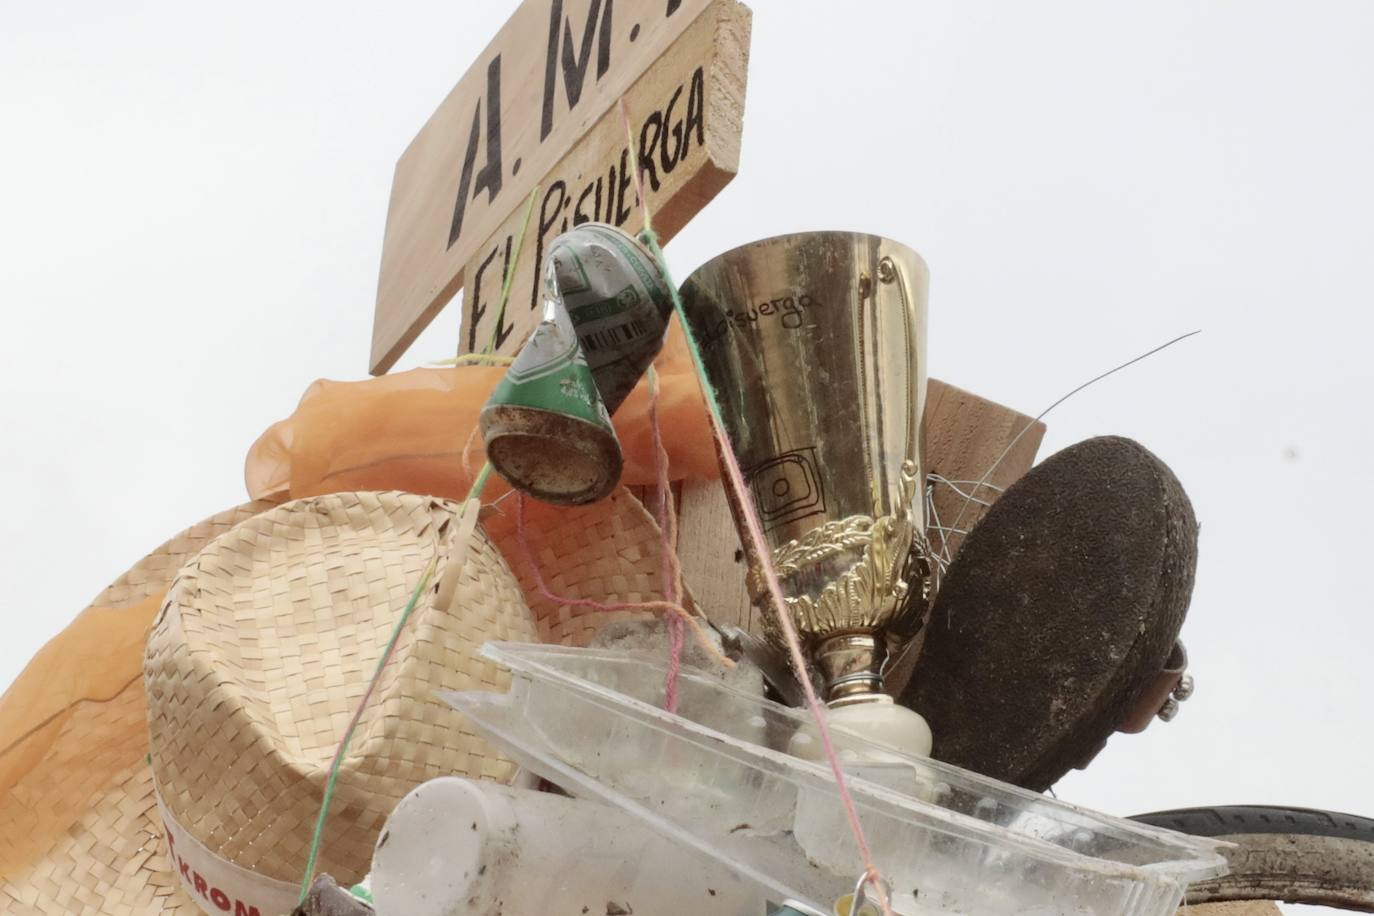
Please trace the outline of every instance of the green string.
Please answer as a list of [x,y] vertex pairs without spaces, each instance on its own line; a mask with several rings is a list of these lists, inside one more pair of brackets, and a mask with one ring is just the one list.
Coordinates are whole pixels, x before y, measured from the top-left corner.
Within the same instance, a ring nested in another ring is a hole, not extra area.
[[702,356],[695,337],[689,324],[677,285],[673,282],[667,263],[656,233],[647,226],[640,236],[653,253],[662,272],[677,316],[682,326],[689,351],[691,355],[700,385],[705,395],[708,406],[719,429],[725,429],[722,411],[714,388],[707,374]]
[[479,498],[488,480],[493,469],[492,465],[490,461],[486,461],[480,470],[466,498],[468,500]]
[[331,766],[325,788],[320,811],[313,832],[308,860],[297,905],[305,901],[313,878],[327,814],[334,794],[340,767],[365,705],[365,701],[375,687],[400,635],[437,565],[437,554],[428,564],[410,599],[394,627],[388,642],[378,662],[367,691],[344,735]]
[[[403,611],[396,623],[376,667],[367,691],[342,739],[329,773],[325,788],[320,811],[312,836],[309,856],[298,902],[303,903],[308,893],[310,883],[313,878],[318,855],[322,841],[323,829],[334,793],[342,761],[358,724],[367,699],[373,691],[384,669],[405,626],[437,566],[438,554],[437,549]],[[480,471],[468,495],[467,500],[479,498],[493,469],[488,461]]]
[[496,318],[491,335],[483,352],[490,355],[496,344],[496,340],[506,309],[515,271],[515,266],[518,261],[524,245],[526,232],[530,222],[534,205],[541,188],[537,184],[532,190],[528,201],[517,238],[515,249],[504,278]]
[[[342,739],[330,768],[319,813],[312,836],[308,860],[297,904],[303,903],[308,894],[310,883],[313,879],[325,824],[336,786],[340,767],[369,697],[374,689],[399,637],[437,565],[438,549],[429,562],[419,583],[393,629],[388,642],[379,660],[371,681]],[[518,259],[523,248],[525,237],[539,189],[536,184],[529,198],[513,256],[504,277],[496,323],[484,353],[490,353],[495,344],[496,335],[505,312]],[[467,496],[468,501],[479,498],[493,470],[490,461],[485,461]]]

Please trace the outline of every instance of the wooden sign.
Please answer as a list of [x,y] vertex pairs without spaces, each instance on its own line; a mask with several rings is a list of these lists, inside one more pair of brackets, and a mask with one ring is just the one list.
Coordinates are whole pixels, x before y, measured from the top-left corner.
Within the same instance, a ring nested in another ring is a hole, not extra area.
[[[656,229],[665,241],[721,189],[737,171],[749,42],[750,10],[734,0],[525,0],[411,143],[397,164],[382,255],[370,364],[373,374],[384,373],[459,289],[466,286],[461,350],[480,349],[495,337],[501,352],[512,352],[532,328],[535,276],[543,247],[565,227],[593,219],[639,229],[631,158],[619,102],[625,96],[632,119]],[[531,190],[540,187],[508,308],[508,320],[496,329],[494,305]]]

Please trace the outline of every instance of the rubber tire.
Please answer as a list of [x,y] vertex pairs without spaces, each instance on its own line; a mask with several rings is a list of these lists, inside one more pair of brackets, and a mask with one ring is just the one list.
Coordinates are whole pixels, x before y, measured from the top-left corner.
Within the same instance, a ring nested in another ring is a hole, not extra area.
[[1250,900],[1268,900],[1323,906],[1362,912],[1374,912],[1374,819],[1335,812],[1281,806],[1224,806],[1182,809],[1137,815],[1132,820],[1197,836],[1215,837],[1235,843],[1237,847],[1223,851],[1232,868],[1228,875],[1189,886],[1187,893],[1188,904]]

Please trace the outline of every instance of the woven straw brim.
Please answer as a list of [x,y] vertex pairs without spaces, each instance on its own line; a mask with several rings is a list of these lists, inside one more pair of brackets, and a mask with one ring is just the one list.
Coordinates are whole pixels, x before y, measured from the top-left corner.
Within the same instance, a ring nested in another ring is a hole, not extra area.
[[[87,699],[76,704],[41,761],[9,792],[0,796],[0,911],[10,916],[71,916],[77,914],[200,916],[201,912],[180,890],[165,851],[146,755],[148,751],[143,682],[139,676],[113,696]],[[171,538],[111,584],[90,605],[96,608],[129,609],[167,590],[177,570],[212,539],[271,506],[259,500],[220,513]]]
[[[0,796],[0,912],[20,916],[169,914],[173,916],[199,916],[202,912],[181,890],[168,858],[148,763],[146,704],[142,679],[136,680],[110,699],[79,704],[42,762],[10,794]],[[608,602],[662,601],[660,533],[651,516],[633,496],[623,489],[607,500],[574,510],[553,510],[531,502],[527,519],[529,543],[549,588],[561,596]],[[177,571],[210,541],[275,504],[260,500],[221,513],[172,538],[123,575],[91,603],[95,607],[129,608],[168,590]],[[645,612],[603,612],[551,602],[539,595],[516,536],[512,498],[484,513],[484,525],[519,578],[543,641],[584,645],[607,620],[649,618]]]
[[432,557],[440,558],[435,577],[415,608],[344,757],[321,851],[319,870],[352,880],[367,874],[377,834],[394,805],[418,783],[444,774],[509,781],[516,766],[495,753],[469,724],[434,696],[436,690],[507,690],[510,674],[478,654],[487,640],[534,641],[536,628],[518,585],[496,548],[477,527],[472,533],[452,604],[446,611],[435,607],[434,596],[447,569],[450,535],[457,529],[459,503],[416,495],[384,492],[339,494],[298,500],[261,514],[206,545],[179,574],[148,640],[145,668],[152,764],[168,811],[213,853],[241,867],[281,881],[300,880],[332,758],[401,613]]

